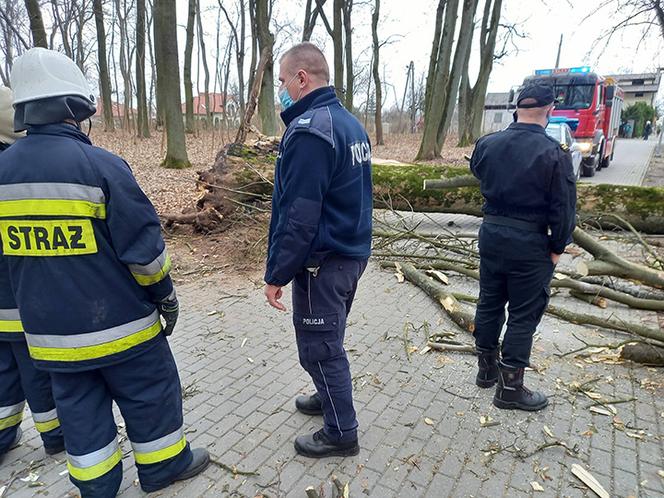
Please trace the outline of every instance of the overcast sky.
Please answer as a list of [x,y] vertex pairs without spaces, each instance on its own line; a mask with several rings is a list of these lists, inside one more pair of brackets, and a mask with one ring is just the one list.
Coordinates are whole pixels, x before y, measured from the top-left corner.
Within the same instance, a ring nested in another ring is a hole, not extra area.
[[[495,66],[490,80],[489,91],[507,91],[536,69],[554,67],[560,34],[564,36],[560,67],[588,65],[601,74],[632,72],[650,72],[664,66],[664,45],[659,29],[653,29],[651,34],[639,43],[643,37],[641,27],[629,28],[617,34],[605,50],[601,50],[603,43],[593,49],[598,37],[605,33],[620,17],[609,9],[595,11],[604,0],[504,0],[502,22],[515,24],[526,37],[515,40],[517,48]],[[437,0],[382,0],[379,38],[392,40],[381,50],[381,65],[387,84],[387,106],[391,105],[402,96],[406,79],[406,69],[410,61],[414,60],[417,76],[426,73],[433,34]],[[291,44],[299,41],[304,11],[304,0],[276,0],[273,31],[276,37],[276,53],[282,52]],[[370,60],[371,31],[370,25],[373,0],[356,1],[357,5],[353,14],[354,37],[353,46],[356,67],[368,67]],[[201,0],[208,50],[213,60],[217,20],[218,0]],[[331,61],[332,55],[332,43],[320,21],[311,40],[322,46]],[[177,0],[180,29],[180,50],[183,51],[187,0]],[[228,34],[227,24],[223,22],[221,34],[223,45]],[[233,0],[223,0],[225,5],[232,8]],[[477,65],[476,56],[471,62],[471,71]],[[660,98],[664,97],[664,87],[660,92]],[[357,96],[356,101],[361,102],[364,98]]]

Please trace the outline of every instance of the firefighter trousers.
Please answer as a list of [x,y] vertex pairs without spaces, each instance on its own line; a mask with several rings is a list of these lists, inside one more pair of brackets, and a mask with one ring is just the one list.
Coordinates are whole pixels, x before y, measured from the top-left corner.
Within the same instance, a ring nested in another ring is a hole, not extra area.
[[122,458],[112,406],[114,400],[125,420],[127,436],[131,444],[141,486],[144,491],[153,491],[169,484],[188,467],[192,460],[192,455],[184,434],[181,389],[177,367],[166,338],[161,333],[154,347],[126,361],[106,367],[75,373],[52,372],[54,395],[64,431],[70,480],[78,487],[83,498],[100,498],[115,497],[122,481]]

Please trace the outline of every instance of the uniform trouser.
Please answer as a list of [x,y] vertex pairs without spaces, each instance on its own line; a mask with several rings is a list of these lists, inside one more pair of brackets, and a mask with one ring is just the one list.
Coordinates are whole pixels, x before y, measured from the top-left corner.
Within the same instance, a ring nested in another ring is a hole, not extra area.
[[505,322],[505,305],[508,304],[508,315],[507,326],[501,349],[502,361],[507,365],[518,368],[529,366],[529,361],[534,333],[548,304],[550,291],[549,286],[553,272],[554,266],[550,259],[522,260],[513,260],[494,254],[480,254],[480,295],[475,318],[475,338],[477,348],[485,350],[497,349],[502,328]]
[[357,439],[357,422],[352,397],[352,383],[348,359],[343,344],[345,333],[346,320],[353,301],[359,279],[366,268],[367,260],[357,260],[335,256],[327,259],[315,274],[305,269],[296,275],[292,285],[293,317],[300,363],[310,375],[322,402],[325,435],[333,441],[351,441]]
[[125,421],[128,437],[132,446],[142,488],[159,487],[169,484],[192,462],[192,455],[184,436],[181,389],[176,365],[165,336],[160,335],[154,347],[136,357],[114,365],[93,370],[73,373],[52,372],[54,395],[64,431],[70,479],[79,489],[83,498],[103,498],[115,496],[122,481],[122,453],[117,441],[117,430],[112,410],[112,401],[116,402]]
[[26,398],[32,412],[34,423],[41,436],[43,442],[46,447],[57,447],[62,445],[62,432],[56,411],[51,388],[51,379],[48,372],[37,370],[29,355],[26,341],[0,341],[0,454],[7,452],[15,438],[22,419]]

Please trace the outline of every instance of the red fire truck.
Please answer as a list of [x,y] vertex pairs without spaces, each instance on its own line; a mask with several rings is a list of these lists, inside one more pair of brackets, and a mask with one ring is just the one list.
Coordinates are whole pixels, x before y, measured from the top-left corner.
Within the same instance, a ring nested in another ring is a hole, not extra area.
[[564,119],[573,131],[578,149],[583,155],[581,171],[583,176],[593,176],[597,170],[608,167],[613,157],[620,124],[624,94],[613,79],[603,77],[591,71],[587,65],[583,67],[547,69],[536,70],[534,75],[528,77],[523,81],[542,80],[547,81],[553,86],[556,100],[553,116]]

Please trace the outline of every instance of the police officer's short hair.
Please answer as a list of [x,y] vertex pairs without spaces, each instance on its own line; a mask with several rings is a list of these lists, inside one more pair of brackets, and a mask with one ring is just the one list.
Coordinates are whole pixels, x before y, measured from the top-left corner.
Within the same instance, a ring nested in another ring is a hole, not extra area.
[[330,79],[330,73],[328,64],[322,51],[315,45],[309,42],[303,42],[293,46],[284,53],[279,60],[281,64],[288,58],[294,72],[300,69],[304,70],[311,75],[316,77],[328,83]]

